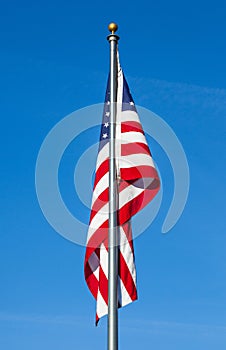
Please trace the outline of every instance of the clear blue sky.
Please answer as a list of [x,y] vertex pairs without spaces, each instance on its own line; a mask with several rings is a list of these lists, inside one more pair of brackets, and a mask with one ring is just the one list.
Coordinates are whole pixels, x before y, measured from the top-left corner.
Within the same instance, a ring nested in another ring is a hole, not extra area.
[[[226,53],[225,42],[225,19],[226,5],[224,1],[143,1],[116,1],[112,3],[104,1],[12,1],[1,1],[0,18],[0,62],[1,160],[0,311],[0,348],[4,350],[19,350],[106,349],[106,320],[102,320],[98,328],[94,327],[95,303],[86,286],[83,275],[84,248],[66,241],[50,227],[42,214],[36,197],[34,181],[36,159],[41,143],[51,128],[67,114],[79,108],[103,101],[108,70],[108,44],[106,40],[108,22],[115,21],[119,24],[121,62],[136,103],[150,109],[162,117],[173,128],[185,149],[190,167],[191,183],[189,198],[184,213],[175,227],[166,235],[161,235],[161,229],[173,192],[172,170],[166,156],[156,144],[152,143],[153,152],[161,172],[164,188],[163,203],[158,216],[151,227],[135,241],[139,300],[120,311],[120,349],[187,350],[224,350],[226,341],[226,291],[225,170],[225,152],[226,81],[225,72]],[[74,169],[70,169],[65,180],[71,183]]]

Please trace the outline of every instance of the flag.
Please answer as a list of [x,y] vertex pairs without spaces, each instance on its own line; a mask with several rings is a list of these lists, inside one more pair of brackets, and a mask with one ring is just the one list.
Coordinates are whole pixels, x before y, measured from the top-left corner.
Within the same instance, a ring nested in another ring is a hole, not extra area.
[[[160,186],[160,182],[139,118],[138,114],[127,83],[118,60],[117,89],[116,137],[116,166],[118,182],[118,289],[118,307],[124,306],[136,300],[137,298],[136,275],[132,234],[131,227],[131,218],[152,200],[159,190]],[[86,282],[97,303],[96,308],[96,324],[100,318],[108,313],[108,230],[109,208],[109,150],[110,128],[110,86],[108,80],[101,128],[99,148],[97,159],[90,219],[87,240],[84,269]]]

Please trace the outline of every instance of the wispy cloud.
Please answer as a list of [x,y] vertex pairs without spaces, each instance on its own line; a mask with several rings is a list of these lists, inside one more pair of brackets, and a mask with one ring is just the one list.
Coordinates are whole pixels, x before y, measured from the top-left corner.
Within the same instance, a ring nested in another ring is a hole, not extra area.
[[173,335],[174,334],[179,334],[185,336],[193,335],[197,334],[201,336],[211,336],[222,335],[226,337],[226,325],[217,325],[194,323],[189,323],[170,321],[166,321],[144,320],[134,319],[133,322],[126,322],[126,324],[122,324],[122,326],[126,331],[126,329],[130,331],[133,330],[140,333],[153,334],[160,334],[164,335],[169,334]]
[[167,105],[178,106],[183,106],[186,110],[186,106],[198,107],[202,106],[204,108],[216,109],[217,111],[222,109],[226,110],[226,89],[216,88],[207,87],[184,83],[171,82],[163,80],[154,79],[148,78],[139,78],[131,77],[129,78],[131,85],[135,87],[136,91],[139,91],[139,104],[145,104],[153,100],[162,102],[163,100]]
[[0,322],[4,322],[23,323],[30,323],[43,324],[64,325],[69,325],[74,326],[81,325],[81,323],[85,323],[87,321],[85,317],[77,317],[69,315],[52,315],[24,314],[2,313],[0,313]]
[[[185,336],[196,335],[208,337],[215,336],[222,336],[226,337],[226,325],[203,324],[199,323],[188,323],[171,321],[157,320],[148,320],[138,319],[128,320],[121,322],[121,329],[125,331],[131,332],[132,331],[137,333],[166,335],[168,334],[175,335],[179,334]],[[87,327],[87,323],[89,323],[89,319],[84,316],[82,317],[78,317],[70,315],[53,315],[23,314],[5,313],[1,312],[0,315],[0,323],[7,323],[5,322],[13,323],[24,324],[30,323],[35,325],[42,324],[46,324],[55,326],[59,325],[62,326],[72,326]]]

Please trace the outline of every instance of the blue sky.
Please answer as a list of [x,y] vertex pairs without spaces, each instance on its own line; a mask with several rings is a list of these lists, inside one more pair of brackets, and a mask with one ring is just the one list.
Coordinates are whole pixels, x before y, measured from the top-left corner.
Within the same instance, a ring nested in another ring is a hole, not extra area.
[[[35,192],[35,164],[40,147],[45,137],[54,125],[68,114],[82,107],[102,102],[104,98],[108,64],[107,24],[115,20],[119,25],[121,63],[136,103],[149,109],[161,116],[173,129],[182,143],[188,159],[191,178],[189,198],[184,213],[174,228],[166,235],[161,235],[161,228],[171,201],[173,192],[173,176],[169,161],[161,148],[151,139],[151,147],[161,173],[163,185],[163,202],[159,213],[151,227],[135,241],[139,299],[136,303],[120,310],[120,349],[163,349],[224,350],[226,340],[226,266],[225,251],[226,247],[225,226],[225,153],[226,80],[225,75],[226,50],[225,45],[225,16],[226,6],[224,1],[170,1],[146,2],[142,0],[137,3],[126,1],[104,2],[46,1],[13,1],[2,1],[0,14],[1,128],[1,166],[0,307],[0,347],[5,350],[72,349],[106,349],[106,319],[102,320],[98,328],[94,327],[95,303],[86,286],[83,275],[84,248],[67,241],[54,231],[45,219],[40,209]],[[73,171],[69,158],[63,173],[62,185],[66,199],[75,212],[79,204],[67,188],[67,183],[72,185]],[[89,219],[85,212],[81,212],[84,218]]]

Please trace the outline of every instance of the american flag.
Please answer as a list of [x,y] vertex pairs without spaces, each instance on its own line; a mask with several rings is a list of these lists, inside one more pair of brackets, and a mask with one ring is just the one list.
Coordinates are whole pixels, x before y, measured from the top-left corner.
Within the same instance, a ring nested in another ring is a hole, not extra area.
[[[144,133],[138,116],[137,111],[124,75],[118,61],[117,92],[116,139],[116,164],[118,183],[118,282],[118,307],[124,306],[136,300],[137,298],[136,275],[132,234],[131,227],[131,218],[152,200],[159,190],[160,183]],[[108,245],[109,193],[109,149],[110,127],[110,87],[108,81],[106,93],[100,137],[99,150],[97,159],[91,211],[87,241],[85,260],[85,277],[87,285],[97,302],[96,311],[96,324],[100,318],[108,313]]]

